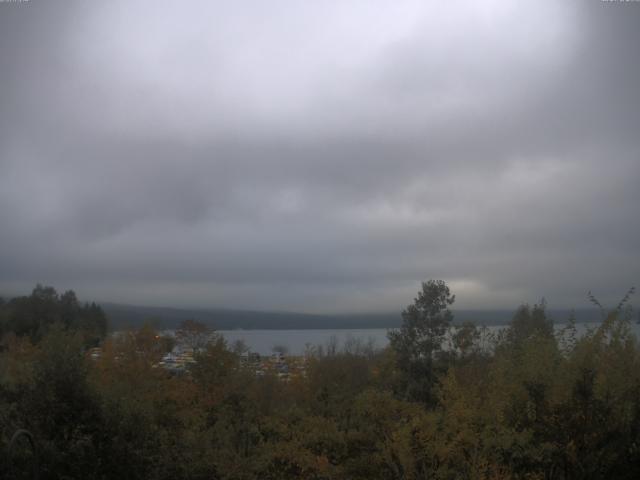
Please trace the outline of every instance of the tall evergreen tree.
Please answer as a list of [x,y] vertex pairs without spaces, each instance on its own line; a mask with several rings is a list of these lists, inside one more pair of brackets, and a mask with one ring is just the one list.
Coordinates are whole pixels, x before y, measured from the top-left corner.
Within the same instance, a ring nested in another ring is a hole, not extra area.
[[395,352],[398,368],[403,374],[403,381],[401,387],[408,398],[429,403],[434,401],[433,390],[437,372],[442,366],[442,344],[451,325],[453,315],[449,309],[455,300],[455,295],[451,295],[449,288],[443,280],[430,280],[422,283],[422,289],[414,300],[402,313],[403,323],[399,330],[389,331],[388,336],[391,347]]

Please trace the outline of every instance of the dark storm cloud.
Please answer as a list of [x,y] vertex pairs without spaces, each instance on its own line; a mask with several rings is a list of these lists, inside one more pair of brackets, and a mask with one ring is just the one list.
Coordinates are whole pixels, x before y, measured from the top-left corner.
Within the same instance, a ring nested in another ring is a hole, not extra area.
[[99,299],[144,303],[320,311],[395,310],[410,300],[422,279],[444,278],[451,282],[462,307],[511,306],[545,296],[555,306],[581,306],[589,288],[611,303],[637,281],[640,265],[640,225],[635,221],[640,177],[638,28],[640,4],[604,2],[441,3],[405,2],[288,2],[215,4],[207,2],[32,2],[0,4],[0,263],[0,289],[16,292],[42,280]]

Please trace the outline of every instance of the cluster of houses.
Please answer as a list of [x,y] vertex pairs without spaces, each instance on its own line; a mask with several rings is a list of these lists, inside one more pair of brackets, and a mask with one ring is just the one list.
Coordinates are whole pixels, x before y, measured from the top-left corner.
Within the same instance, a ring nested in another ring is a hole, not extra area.
[[[267,375],[273,375],[283,381],[288,381],[306,375],[306,363],[304,358],[292,357],[285,357],[281,352],[276,352],[269,356],[263,356],[254,352],[244,352],[240,357],[239,367],[251,372],[257,377],[263,377]],[[173,351],[163,356],[157,367],[163,368],[173,374],[183,374],[188,372],[190,366],[197,363],[197,354],[194,358],[193,350],[176,347]]]
[[[270,355],[265,356],[255,352],[247,351],[240,355],[239,368],[250,371],[257,377],[264,377],[268,375],[272,375],[285,382],[297,378],[306,377],[306,357],[287,357],[281,352],[277,351]],[[194,355],[194,349],[178,344],[169,352],[163,355],[159,362],[155,364],[153,368],[162,368],[173,374],[179,375],[188,373],[191,366],[197,363],[197,355]],[[91,359],[98,360],[102,355],[102,347],[91,348],[87,353]]]
[[170,372],[178,374],[186,372],[189,366],[196,363],[194,356],[193,350],[189,349],[175,349],[171,352],[165,354],[157,365],[157,367],[164,368]]
[[[251,372],[257,377],[263,377],[267,375],[273,375],[283,381],[287,381],[297,378],[306,376],[306,360],[302,357],[285,357],[281,352],[276,352],[269,356],[262,356],[255,352],[244,352],[240,357],[239,368],[247,370]],[[156,367],[165,369],[173,374],[183,374],[188,373],[189,367],[197,363],[197,358],[192,349],[186,349],[178,346],[172,352],[165,354],[162,358],[156,365]]]
[[102,355],[102,348],[100,347],[95,347],[90,349],[89,348],[88,354],[90,358],[94,360],[98,360]]
[[304,357],[286,357],[280,352],[275,352],[269,356],[261,356],[257,353],[253,352],[247,352],[240,356],[240,363],[242,367],[254,372],[256,377],[263,377],[266,375],[274,375],[281,380],[288,381],[297,378],[306,376],[306,362]]

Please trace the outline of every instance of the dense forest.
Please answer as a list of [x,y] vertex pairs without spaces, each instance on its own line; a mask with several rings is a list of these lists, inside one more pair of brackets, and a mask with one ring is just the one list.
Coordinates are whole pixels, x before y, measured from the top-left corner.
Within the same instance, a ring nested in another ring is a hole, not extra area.
[[[43,479],[547,479],[640,478],[640,346],[631,329],[632,318],[628,295],[614,310],[604,312],[600,325],[579,336],[570,317],[563,329],[555,329],[544,304],[518,306],[509,325],[495,336],[471,324],[452,326],[454,297],[443,281],[427,281],[403,313],[401,328],[389,332],[390,346],[380,351],[355,342],[341,348],[311,348],[302,360],[304,373],[284,380],[276,374],[258,375],[242,361],[244,352],[215,335],[198,336],[199,326],[190,321],[182,339],[192,339],[194,361],[182,375],[159,367],[160,360],[174,345],[175,340],[161,337],[149,324],[121,335],[107,335],[107,317],[98,305],[80,303],[73,292],[58,294],[53,288],[37,286],[31,295],[0,302],[0,477],[28,478],[33,467]],[[22,429],[30,431],[36,446],[34,454],[23,441],[9,448],[13,434]]]

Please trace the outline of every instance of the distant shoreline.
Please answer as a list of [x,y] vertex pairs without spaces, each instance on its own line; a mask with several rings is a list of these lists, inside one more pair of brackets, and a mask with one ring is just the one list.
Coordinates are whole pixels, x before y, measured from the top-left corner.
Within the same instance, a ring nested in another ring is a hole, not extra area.
[[[112,331],[127,328],[137,328],[148,322],[159,329],[174,329],[184,320],[191,319],[204,323],[217,330],[340,330],[363,329],[387,329],[398,328],[402,322],[401,313],[339,314],[315,314],[284,312],[269,312],[215,309],[210,310],[136,306],[105,303],[101,305],[109,319]],[[507,310],[454,310],[454,325],[469,321],[479,326],[503,326],[510,322],[516,309]],[[565,324],[573,311],[577,323],[590,323],[602,321],[600,313],[596,308],[588,309],[548,309],[548,314],[556,324]]]

